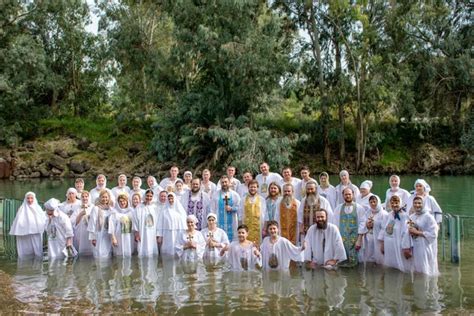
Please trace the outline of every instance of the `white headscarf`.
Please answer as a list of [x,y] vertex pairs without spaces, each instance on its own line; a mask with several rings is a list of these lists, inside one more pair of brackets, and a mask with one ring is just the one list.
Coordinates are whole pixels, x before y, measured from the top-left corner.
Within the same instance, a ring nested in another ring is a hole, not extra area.
[[151,187],[149,188],[153,189],[157,187],[155,186],[158,186],[157,179],[153,176],[148,176],[147,180],[148,179],[152,179],[152,183],[153,182]]
[[[391,188],[392,189],[398,189],[401,181],[400,177],[397,175],[391,175],[389,179],[389,185]],[[398,186],[394,188],[392,187],[391,180],[393,178],[397,178],[398,182]]]
[[177,228],[180,229],[186,229],[186,219],[187,215],[185,210],[181,204],[175,193],[168,193],[167,198],[170,194],[171,195],[175,198],[172,206],[167,199],[166,206],[166,212],[170,213],[173,212],[177,213],[180,217],[180,220]]
[[141,189],[142,183],[142,181],[140,177],[135,176],[134,178],[133,176],[132,183],[132,191],[136,189],[133,187],[133,182],[136,178],[137,179],[139,180],[139,184],[138,188]]
[[71,188],[68,189],[66,193],[66,200],[68,197],[69,193],[74,193],[76,196],[76,198],[78,193],[76,189],[71,187]]
[[362,182],[360,188],[363,189],[368,189],[370,191],[373,185],[373,182],[369,180],[366,180]]
[[421,184],[424,188],[425,193],[427,193],[428,194],[431,190],[431,188],[427,182],[423,179],[417,179],[415,182],[414,187],[416,191],[416,186],[417,184]]
[[[16,216],[12,224],[9,235],[22,236],[33,234],[41,234],[44,232],[47,219],[45,212],[41,208],[38,203],[35,193],[31,192],[26,192],[24,200],[17,212]],[[33,195],[33,202],[30,206],[26,200],[29,195]]]
[[[372,197],[375,197],[376,198],[378,202],[375,211],[376,209],[376,213],[380,212],[382,209],[381,201],[379,197],[380,196],[373,194],[375,195],[370,196],[369,198],[369,203]],[[373,210],[370,203],[369,204],[369,207],[370,211],[374,211]]]
[[[104,174],[99,174],[96,178],[96,188],[102,190],[100,189],[105,189],[107,185],[107,179]],[[98,179],[101,177],[105,178],[104,179],[104,183],[103,187],[99,187],[98,183]]]

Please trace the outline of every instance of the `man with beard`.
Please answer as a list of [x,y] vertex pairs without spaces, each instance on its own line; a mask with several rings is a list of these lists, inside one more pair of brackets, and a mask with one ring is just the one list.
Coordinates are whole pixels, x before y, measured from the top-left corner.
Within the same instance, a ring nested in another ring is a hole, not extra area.
[[316,210],[316,223],[310,227],[305,238],[306,246],[304,254],[304,258],[307,268],[315,268],[318,266],[323,266],[329,269],[333,268],[338,264],[336,263],[344,261],[347,259],[341,235],[337,227],[333,223],[328,223],[326,210],[322,209]]
[[283,187],[283,196],[277,204],[275,215],[275,220],[279,223],[281,236],[287,239],[295,245],[297,245],[299,228],[301,224],[298,220],[303,217],[299,215],[298,210],[301,204],[293,195],[293,186],[290,184],[285,184]]
[[265,226],[266,214],[266,207],[265,198],[258,194],[258,189],[259,185],[256,180],[249,181],[248,193],[245,197],[243,202],[241,205],[240,216],[242,223],[249,227],[249,231],[248,240],[260,246],[262,238],[262,233],[266,234],[265,230]]
[[367,233],[365,208],[354,201],[354,192],[349,186],[343,190],[344,203],[337,206],[334,212],[334,220],[340,231],[342,237],[347,258],[346,266],[354,266],[358,264],[358,255],[357,253],[361,247],[363,234]]
[[333,213],[332,209],[328,200],[318,194],[316,181],[309,181],[306,185],[306,197],[302,200],[299,208],[297,213],[302,217],[298,220],[301,224],[300,231],[300,235],[305,235],[307,231],[315,222],[316,211],[320,209],[325,209],[327,214],[327,218],[329,222],[333,223]]
[[[266,221],[271,221],[275,220],[275,215],[277,207],[279,203],[279,199],[281,195],[281,189],[279,185],[274,182],[272,182],[269,187],[269,194],[267,198],[266,199],[266,216],[265,214]],[[265,227],[267,227],[267,223],[266,222]]]
[[217,212],[218,220],[218,227],[222,229],[226,232],[228,236],[230,241],[238,239],[237,238],[238,216],[238,212],[240,208],[240,198],[238,194],[234,191],[230,189],[230,181],[228,176],[225,175],[220,178],[221,187],[216,193],[214,197],[213,197],[211,210]]
[[191,182],[191,189],[182,197],[183,206],[187,212],[187,216],[192,215],[196,217],[198,221],[196,224],[196,230],[201,231],[201,229],[206,227],[207,224],[206,217],[209,212],[210,208],[210,199],[208,194],[201,190],[201,184],[199,178],[194,178]]

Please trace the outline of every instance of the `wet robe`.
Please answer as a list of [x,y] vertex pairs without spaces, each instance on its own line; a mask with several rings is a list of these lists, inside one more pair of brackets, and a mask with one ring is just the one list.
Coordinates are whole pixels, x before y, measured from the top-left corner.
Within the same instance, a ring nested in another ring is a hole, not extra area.
[[[93,207],[89,205],[85,206],[80,205],[82,206],[75,210],[71,216],[71,221],[73,226],[74,234],[74,238],[73,243],[75,247],[78,251],[79,255],[93,255],[93,246],[89,240],[88,223],[90,218],[90,214]],[[78,216],[83,210],[87,213],[81,217],[80,223],[76,224],[76,220]]]
[[134,213],[132,213],[133,231],[138,232],[140,236],[140,240],[137,244],[138,257],[148,257],[157,256],[158,254],[157,233],[158,213],[156,204],[152,203],[153,204],[147,205],[143,204],[137,207]]
[[91,212],[90,219],[88,225],[89,237],[89,241],[96,240],[96,245],[93,250],[94,257],[99,258],[107,258],[111,256],[112,250],[111,238],[108,232],[109,228],[109,217],[112,211],[111,208],[100,209],[99,206],[94,206]]
[[266,237],[263,242],[261,246],[261,250],[263,267],[266,270],[289,270],[290,261],[302,262],[304,258],[303,252],[301,251],[301,247],[297,247],[291,243],[288,239],[278,236],[276,242],[272,243],[270,237]]
[[113,247],[113,251],[114,255],[119,256],[130,257],[134,249],[133,245],[134,245],[132,230],[132,208],[127,208],[123,209],[119,207],[116,207],[113,212],[109,219],[109,233],[111,236],[114,235],[117,240],[117,246]]
[[307,232],[306,237],[305,235],[306,247],[304,253],[304,260],[313,262],[319,265],[325,265],[328,260],[337,260],[339,263],[347,259],[347,258],[342,239],[338,227],[331,223],[327,223],[327,229],[319,229],[316,224],[311,226]]
[[63,251],[65,248],[67,239],[74,236],[71,222],[68,216],[64,213],[56,210],[51,217],[47,218],[47,229],[46,229],[48,237],[48,258],[60,258],[64,257]]
[[245,247],[240,245],[239,241],[234,241],[229,245],[228,258],[228,262],[230,265],[232,271],[254,271],[262,267],[262,262],[261,257],[257,257],[254,253],[255,245],[252,243]]

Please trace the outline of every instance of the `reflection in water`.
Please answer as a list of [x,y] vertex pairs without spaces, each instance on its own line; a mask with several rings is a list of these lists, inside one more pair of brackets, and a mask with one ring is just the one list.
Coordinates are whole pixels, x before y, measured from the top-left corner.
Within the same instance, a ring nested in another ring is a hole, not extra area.
[[296,269],[288,271],[248,272],[232,272],[225,269],[209,271],[200,263],[195,274],[184,273],[180,263],[172,259],[142,258],[113,258],[107,260],[81,257],[74,261],[57,260],[46,262],[37,259],[21,260],[16,264],[9,262],[2,264],[2,269],[10,270],[13,277],[16,298],[29,306],[29,311],[40,311],[102,313],[134,313],[139,312],[163,314],[207,314],[245,314],[252,313],[311,314],[329,313],[358,314],[379,314],[438,313],[446,310],[445,298],[438,288],[438,279],[420,275],[405,274],[393,269],[384,269],[378,266],[361,266],[357,269],[340,269],[336,271]]

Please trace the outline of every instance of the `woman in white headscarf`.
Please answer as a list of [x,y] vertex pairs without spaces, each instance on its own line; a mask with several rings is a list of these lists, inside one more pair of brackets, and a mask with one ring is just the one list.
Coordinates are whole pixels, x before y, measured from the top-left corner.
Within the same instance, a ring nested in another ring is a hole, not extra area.
[[363,241],[362,249],[359,253],[359,260],[362,262],[373,262],[379,264],[383,264],[383,254],[380,249],[381,247],[379,239],[378,241],[378,236],[382,228],[382,224],[386,221],[388,214],[383,208],[381,204],[380,198],[376,195],[372,194],[369,198],[369,206],[366,212],[366,223],[367,233],[364,234]]
[[414,198],[418,196],[423,198],[424,203],[423,208],[429,213],[433,216],[438,224],[442,222],[442,211],[439,205],[436,200],[433,196],[429,194],[431,190],[431,188],[427,182],[423,179],[416,179],[414,186],[415,190],[408,200],[407,202],[407,206],[406,210],[413,214],[413,202]]
[[350,178],[349,172],[346,170],[342,170],[339,174],[340,179],[340,183],[335,187],[336,191],[336,207],[345,202],[344,201],[343,193],[346,188],[349,187],[351,188],[353,192],[353,196],[356,197],[360,194],[359,190],[357,186],[351,183]]
[[90,200],[92,204],[97,204],[97,201],[102,190],[107,190],[113,198],[113,194],[111,190],[106,187],[107,183],[106,175],[100,174],[96,177],[96,187],[89,191],[90,195]]
[[[196,231],[196,225],[198,221],[195,215],[189,215],[186,219],[187,228],[188,229],[179,234],[176,245],[176,252],[177,256],[183,259],[189,259],[194,256],[195,252],[196,259],[202,259],[206,244],[206,242],[200,231]],[[186,252],[192,252],[193,255],[186,256]]]
[[118,195],[116,204],[109,219],[109,233],[111,237],[114,255],[118,256],[129,257],[132,255],[133,250],[132,222],[132,210],[129,206],[129,197],[125,192]]
[[89,239],[93,246],[94,257],[99,258],[107,258],[111,256],[112,248],[111,239],[109,233],[109,217],[112,213],[113,202],[111,192],[104,190],[100,192],[97,205],[93,207],[88,225]]
[[47,218],[45,213],[38,204],[35,193],[31,192],[27,192],[23,202],[17,212],[11,227],[9,234],[16,236],[17,252],[18,258],[22,258],[30,256],[35,256],[42,257],[43,253],[43,238],[42,238],[45,228]]
[[74,246],[78,251],[79,255],[84,255],[89,256],[93,254],[93,247],[89,239],[88,225],[91,213],[93,206],[90,202],[90,195],[88,191],[83,191],[81,194],[81,203],[79,208],[74,211],[70,218],[73,226],[74,232]]
[[360,193],[356,198],[356,203],[360,204],[362,206],[367,210],[369,207],[369,199],[373,194],[371,193],[371,189],[373,185],[372,181],[368,180],[366,180],[361,183],[360,189]]
[[76,256],[77,252],[73,246],[73,228],[69,217],[63,212],[59,211],[59,200],[53,198],[44,203],[44,207],[48,217],[47,221],[48,249],[48,256],[50,259]]
[[69,188],[67,191],[66,196],[66,200],[62,203],[59,206],[59,210],[66,214],[69,218],[74,212],[74,211],[80,208],[81,203],[77,198],[77,190],[74,188]]
[[410,194],[407,190],[400,188],[400,185],[401,181],[399,176],[397,175],[392,175],[389,180],[389,183],[390,187],[386,192],[386,196],[384,204],[385,207],[388,207],[391,196],[396,195],[400,197],[402,202],[402,208],[406,208],[406,204],[410,196]]
[[[145,200],[145,190],[141,188],[142,184],[142,181],[140,177],[136,176],[132,178],[132,187],[130,191],[130,198],[131,199],[133,195],[137,193],[140,194],[142,202],[143,201]],[[130,200],[130,205],[132,201]]]
[[175,256],[175,247],[177,239],[180,233],[186,229],[186,213],[184,209],[174,193],[168,193],[168,201],[163,211],[158,214],[158,225],[157,230],[158,242],[161,246],[161,255],[168,256]]

